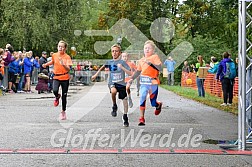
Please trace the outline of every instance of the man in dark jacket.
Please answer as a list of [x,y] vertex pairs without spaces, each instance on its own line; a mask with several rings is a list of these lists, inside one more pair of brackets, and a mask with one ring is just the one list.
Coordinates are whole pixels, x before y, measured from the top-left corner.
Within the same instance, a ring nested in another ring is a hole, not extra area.
[[42,73],[43,69],[45,69],[49,72],[49,67],[48,66],[45,68],[42,66],[43,64],[47,63],[47,52],[43,51],[42,54],[41,58],[39,59],[40,69],[40,73]]
[[230,57],[232,56],[227,52],[224,52],[223,55],[223,59],[220,63],[218,69],[218,71],[216,75],[216,79],[221,81],[223,94],[223,97],[224,103],[220,105],[223,106],[228,106],[232,105],[233,94],[234,78],[226,78],[225,75],[227,70],[226,63],[230,62],[234,62],[233,61]]

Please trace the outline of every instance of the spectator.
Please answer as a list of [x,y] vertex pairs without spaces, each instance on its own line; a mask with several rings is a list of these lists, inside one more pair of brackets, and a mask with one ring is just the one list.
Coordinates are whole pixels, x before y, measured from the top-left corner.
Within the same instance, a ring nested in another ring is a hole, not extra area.
[[236,77],[238,77],[238,70],[239,60],[237,56],[236,58],[236,62],[235,60],[236,64]]
[[[50,52],[50,57],[47,58],[47,62],[51,61],[52,60],[52,56],[54,53],[55,52]],[[52,73],[53,73],[53,68],[54,66],[53,65],[49,65],[49,71],[47,72]]]
[[212,74],[213,74],[217,73],[219,65],[219,63],[216,57],[211,57],[210,69],[209,67],[208,72]]
[[17,92],[19,93],[23,93],[24,91],[23,92],[23,87],[25,79],[24,70],[24,62],[25,54],[20,51],[19,52],[19,58],[18,62],[19,66],[19,74],[20,80],[19,78],[18,88]]
[[166,66],[168,74],[167,79],[167,84],[170,85],[174,85],[174,72],[176,63],[172,58],[170,55],[166,61],[165,59],[164,65]]
[[[54,65],[49,65],[49,74],[48,72],[49,80],[48,86],[49,88],[49,92],[51,92],[53,88],[53,82],[54,72],[53,74]],[[50,57],[47,58],[47,62],[50,62],[52,60],[52,56],[54,53],[55,52],[50,52]]]
[[4,63],[4,74],[3,83],[4,87],[8,87],[8,77],[9,79],[8,74],[8,66],[13,60],[14,62],[14,57],[12,55],[14,51],[14,48],[9,44],[6,45],[5,53],[3,57]]
[[17,89],[15,85],[17,78],[19,65],[18,62],[19,58],[18,60],[18,56],[17,52],[14,52],[14,61],[13,61],[9,64],[8,73],[9,73],[8,76],[9,77],[8,80],[9,81],[8,84],[8,92],[11,93],[15,92],[16,94]]
[[184,66],[183,64],[182,70],[183,72],[190,73],[190,68],[187,61],[184,61]]
[[49,70],[49,67],[44,68],[42,65],[48,62],[47,59],[47,53],[48,52],[44,51],[43,50],[42,55],[39,60],[40,69],[39,73],[40,72],[41,74],[44,69],[46,69],[48,74]]
[[182,68],[182,73],[184,80],[185,84],[187,84],[192,83],[188,81],[190,80],[191,82],[191,79],[189,77],[190,72],[190,68],[187,61],[184,61],[184,64]]
[[38,83],[35,88],[36,91],[37,89],[38,93],[38,94],[43,93],[45,92],[43,91],[47,92],[49,91],[48,84],[49,79],[48,72],[46,68],[44,68],[40,74],[39,72],[38,79]]
[[39,61],[39,57],[37,56],[35,56],[35,58],[33,62],[33,68],[32,66],[33,69],[32,74],[33,72],[32,78],[32,82],[33,84],[37,84],[38,82],[38,72],[40,68]]
[[222,86],[223,96],[224,103],[221,104],[221,106],[228,106],[232,105],[233,95],[234,77],[237,75],[233,73],[236,73],[235,66],[235,65],[232,59],[230,58],[231,56],[228,52],[224,52],[223,55],[223,59],[220,63],[216,77],[216,79],[221,81]]
[[25,84],[25,89],[24,89],[26,93],[32,93],[31,90],[31,80],[32,68],[34,59],[31,57],[31,53],[30,52],[26,52],[26,57],[24,59],[24,73],[26,81]]
[[204,83],[205,79],[201,78],[199,78],[199,71],[200,67],[205,67],[206,65],[205,66],[205,61],[203,60],[203,56],[199,55],[197,58],[198,63],[196,63],[196,66],[192,65],[192,67],[196,73],[197,78],[196,79],[197,86],[198,90],[198,96],[201,97],[205,97]]
[[210,63],[209,67],[210,65],[210,68],[212,68],[214,67],[214,64],[213,59],[216,57],[212,56],[211,55],[210,61],[211,59]]
[[1,47],[0,50],[0,85],[1,89],[4,89],[3,83],[4,73],[4,60],[2,58],[4,54],[4,51]]

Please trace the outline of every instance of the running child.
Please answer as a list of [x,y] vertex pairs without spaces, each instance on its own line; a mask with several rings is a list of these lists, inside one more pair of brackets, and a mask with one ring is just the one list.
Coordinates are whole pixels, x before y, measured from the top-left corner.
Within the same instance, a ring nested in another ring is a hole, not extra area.
[[[122,57],[122,61],[123,60],[127,63],[130,68],[131,72],[131,75],[135,72],[137,68],[135,64],[132,62],[131,62],[129,57],[130,57],[128,53],[124,52],[123,52],[121,56]],[[131,97],[130,84],[127,84],[126,87],[126,89],[128,96],[129,107],[132,108],[133,106],[132,98]],[[126,74],[125,78],[125,82],[128,82],[130,80],[130,76]]]
[[144,126],[145,124],[145,120],[144,116],[146,107],[146,98],[149,93],[150,97],[151,106],[156,108],[154,112],[155,115],[159,115],[161,111],[162,106],[162,102],[158,102],[157,100],[158,92],[158,85],[160,82],[158,76],[161,69],[161,65],[162,65],[161,61],[158,55],[154,54],[155,49],[155,45],[153,41],[149,40],[145,42],[144,47],[144,57],[140,59],[137,67],[137,71],[134,74],[129,81],[129,83],[130,83],[140,75],[140,111],[139,126]]
[[129,125],[127,113],[128,113],[128,103],[126,89],[125,77],[125,73],[126,73],[131,76],[130,68],[125,61],[121,60],[120,56],[121,54],[121,49],[120,45],[116,44],[111,47],[111,50],[113,59],[106,62],[106,64],[99,68],[95,75],[92,76],[92,80],[95,80],[100,71],[104,70],[105,68],[109,68],[110,74],[109,72],[109,77],[108,86],[110,90],[113,105],[111,115],[114,117],[118,116],[117,115],[117,109],[118,109],[116,101],[116,94],[119,93],[119,99],[122,99],[124,108],[123,121],[123,126],[124,126],[128,127]]
[[66,112],[67,96],[67,92],[68,92],[70,75],[69,72],[72,65],[72,61],[71,58],[66,52],[68,44],[64,41],[60,40],[58,44],[58,52],[53,54],[52,56],[52,60],[42,65],[43,67],[44,68],[45,68],[50,65],[54,65],[54,69],[53,71],[54,75],[53,82],[53,92],[55,96],[54,105],[56,108],[59,104],[59,99],[61,98],[61,94],[59,94],[59,88],[61,85],[62,91],[62,110],[60,115],[60,119],[62,120],[66,120]]

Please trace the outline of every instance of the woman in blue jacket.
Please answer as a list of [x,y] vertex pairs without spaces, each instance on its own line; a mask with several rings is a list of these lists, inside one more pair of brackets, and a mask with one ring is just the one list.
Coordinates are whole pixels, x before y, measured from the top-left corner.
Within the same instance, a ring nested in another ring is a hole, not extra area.
[[14,90],[15,94],[17,90],[15,85],[18,73],[19,64],[18,63],[18,56],[16,51],[14,57],[14,62],[13,60],[10,64],[9,62],[8,75],[8,91],[9,93],[13,93]]
[[30,79],[31,75],[32,69],[34,59],[31,57],[31,53],[30,52],[26,52],[26,57],[24,59],[24,73],[26,81],[24,90],[28,93],[31,93],[31,77]]
[[[235,76],[232,78],[233,77],[227,77],[227,63],[233,63],[233,66],[235,66],[233,61],[230,57],[232,56],[227,52],[224,52],[223,55],[223,60],[220,62],[216,76],[216,79],[221,81],[222,86],[223,96],[224,103],[221,104],[221,106],[228,106],[232,105],[233,95],[234,78],[237,75],[235,74],[231,76]],[[235,68],[233,72],[233,70],[231,70],[231,65],[230,67],[230,72],[232,73],[236,73]]]
[[212,74],[216,74],[218,70],[219,64],[219,63],[216,57],[212,57],[211,60],[211,61],[213,65],[213,67],[210,67],[208,70],[208,72]]

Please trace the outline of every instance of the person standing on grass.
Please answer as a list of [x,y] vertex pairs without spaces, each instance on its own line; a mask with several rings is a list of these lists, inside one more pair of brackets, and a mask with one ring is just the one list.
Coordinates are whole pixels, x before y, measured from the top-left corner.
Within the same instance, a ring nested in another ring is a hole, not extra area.
[[168,74],[167,79],[167,84],[173,86],[174,84],[174,75],[175,67],[176,63],[170,55],[165,61],[164,64],[166,66]]
[[216,57],[211,57],[211,61],[212,65],[210,65],[210,69],[209,67],[208,72],[212,74],[216,74],[218,70],[219,64],[219,63]]
[[109,77],[108,86],[110,90],[113,105],[111,115],[114,117],[118,116],[117,115],[117,109],[118,109],[116,101],[116,94],[119,93],[119,100],[120,98],[123,102],[124,110],[123,118],[122,116],[123,122],[123,126],[127,127],[129,126],[128,115],[128,101],[126,89],[125,74],[126,73],[129,75],[131,75],[130,67],[128,66],[126,62],[122,60],[120,56],[121,54],[121,46],[117,44],[116,44],[111,47],[112,56],[113,58],[112,60],[108,60],[105,65],[101,66],[96,73],[92,77],[92,81],[94,81],[98,75],[100,71],[104,70],[106,67],[109,68]]
[[201,78],[199,78],[199,71],[200,67],[205,67],[206,65],[202,55],[200,55],[197,57],[198,63],[196,63],[196,66],[192,65],[191,65],[193,69],[196,73],[197,78],[196,79],[197,86],[198,90],[198,96],[201,97],[205,97],[205,92],[204,85],[205,79]]
[[223,96],[224,103],[221,104],[221,106],[230,106],[232,105],[233,95],[234,80],[236,76],[236,69],[235,64],[231,58],[230,59],[231,55],[227,52],[224,52],[223,55],[223,59],[220,63],[218,69],[218,71],[216,75],[216,79],[221,81],[222,86]]
[[59,94],[59,88],[61,85],[62,91],[62,110],[60,115],[60,119],[62,120],[66,120],[66,110],[67,98],[67,94],[69,86],[69,82],[70,76],[69,72],[72,65],[72,61],[71,58],[66,52],[68,44],[65,41],[61,40],[58,44],[58,52],[53,54],[52,56],[52,60],[42,65],[45,69],[47,66],[54,65],[54,69],[53,71],[54,75],[53,80],[53,91],[55,98],[54,102],[54,106],[57,107],[59,104],[59,99],[61,98],[61,94]]

